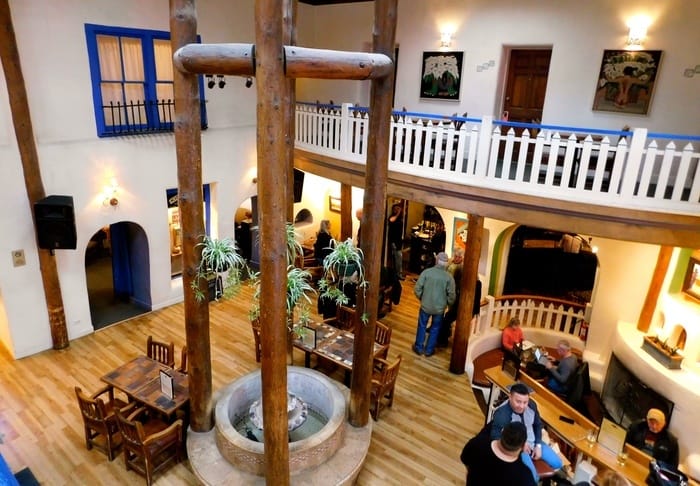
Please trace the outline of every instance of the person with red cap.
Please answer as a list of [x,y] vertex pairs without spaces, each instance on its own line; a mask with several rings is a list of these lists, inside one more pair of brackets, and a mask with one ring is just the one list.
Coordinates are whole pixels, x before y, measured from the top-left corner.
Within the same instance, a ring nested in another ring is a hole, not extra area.
[[677,439],[667,430],[666,423],[666,416],[660,409],[652,408],[647,411],[646,419],[631,425],[628,429],[625,441],[655,458],[677,469],[679,462],[679,452]]

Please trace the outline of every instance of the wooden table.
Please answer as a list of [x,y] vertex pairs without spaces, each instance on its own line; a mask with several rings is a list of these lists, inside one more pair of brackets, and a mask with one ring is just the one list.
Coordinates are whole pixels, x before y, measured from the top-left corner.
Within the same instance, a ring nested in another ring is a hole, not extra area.
[[[305,367],[310,367],[310,358],[312,354],[335,363],[346,371],[346,382],[349,382],[349,374],[353,369],[354,335],[352,332],[341,330],[325,323],[317,322],[312,322],[306,325],[316,332],[316,338],[315,347],[304,343],[301,338],[295,338],[293,342],[293,346],[305,352]],[[389,345],[381,345],[375,342],[373,349],[373,356],[379,356]]]
[[[589,458],[598,468],[612,469],[623,475],[635,485],[644,485],[648,472],[648,466],[651,458],[638,449],[626,444],[625,449],[629,456],[625,465],[621,467],[616,461],[617,454],[596,443],[591,446],[585,439],[589,430],[598,431],[598,426],[577,411],[541,384],[524,373],[520,373],[520,380],[533,390],[529,397],[536,402],[542,420],[548,427],[548,429],[577,451],[576,465],[585,457]],[[509,376],[503,372],[499,366],[485,370],[486,377],[492,384],[487,415],[489,419],[500,390],[505,391],[515,381]],[[570,424],[562,420],[561,416],[573,419],[574,423]]]
[[[189,379],[188,375],[168,367],[153,359],[144,356],[140,356],[100,377],[102,381],[125,393],[129,397],[169,417],[177,411],[187,405],[189,401]],[[166,370],[173,376],[174,386],[174,395],[172,399],[161,392],[160,377],[160,370]]]

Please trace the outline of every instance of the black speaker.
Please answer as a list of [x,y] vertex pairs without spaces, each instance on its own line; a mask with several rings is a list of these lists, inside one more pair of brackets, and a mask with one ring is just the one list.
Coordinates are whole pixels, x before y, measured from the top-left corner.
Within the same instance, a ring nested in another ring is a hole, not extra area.
[[72,196],[63,196],[52,195],[34,203],[34,213],[38,244],[40,249],[76,249],[77,238],[74,213],[73,200]]

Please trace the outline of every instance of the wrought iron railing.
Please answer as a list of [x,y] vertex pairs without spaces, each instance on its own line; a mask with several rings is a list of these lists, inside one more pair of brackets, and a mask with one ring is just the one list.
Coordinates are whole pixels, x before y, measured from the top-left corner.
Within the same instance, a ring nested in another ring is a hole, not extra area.
[[[124,135],[147,134],[166,132],[172,132],[174,128],[174,100],[168,99],[160,100],[133,100],[126,103],[114,102],[102,106],[104,118],[104,135]],[[205,102],[201,101],[202,122],[201,129],[207,129]]]

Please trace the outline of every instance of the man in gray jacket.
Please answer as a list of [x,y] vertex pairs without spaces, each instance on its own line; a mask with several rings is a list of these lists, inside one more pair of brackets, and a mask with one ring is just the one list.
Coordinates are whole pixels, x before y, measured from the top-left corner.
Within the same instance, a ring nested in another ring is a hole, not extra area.
[[[436,264],[422,272],[414,288],[415,295],[421,302],[415,343],[412,350],[419,355],[424,353],[427,358],[434,354],[441,325],[446,308],[454,303],[456,297],[454,277],[447,271],[448,257],[446,253],[440,251],[436,258]],[[428,332],[427,345],[426,341],[426,330],[429,320],[431,320],[431,326]]]

